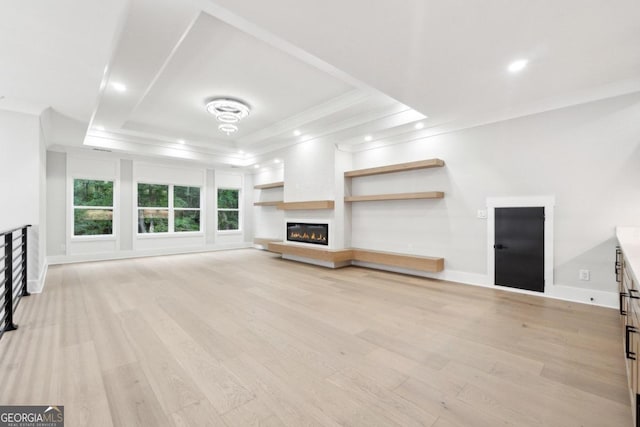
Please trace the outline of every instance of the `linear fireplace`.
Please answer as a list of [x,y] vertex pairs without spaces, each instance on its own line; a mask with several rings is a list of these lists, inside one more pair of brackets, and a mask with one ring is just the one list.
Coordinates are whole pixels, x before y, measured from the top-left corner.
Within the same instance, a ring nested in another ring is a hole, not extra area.
[[292,222],[287,222],[287,241],[291,241],[315,244],[324,245],[328,245],[328,224],[327,224]]

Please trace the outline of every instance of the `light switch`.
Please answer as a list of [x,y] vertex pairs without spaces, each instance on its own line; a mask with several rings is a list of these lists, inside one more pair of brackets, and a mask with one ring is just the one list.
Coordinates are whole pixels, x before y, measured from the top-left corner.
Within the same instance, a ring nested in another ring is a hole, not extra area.
[[477,218],[482,219],[487,219],[487,210],[482,209],[478,209],[480,210],[477,210]]

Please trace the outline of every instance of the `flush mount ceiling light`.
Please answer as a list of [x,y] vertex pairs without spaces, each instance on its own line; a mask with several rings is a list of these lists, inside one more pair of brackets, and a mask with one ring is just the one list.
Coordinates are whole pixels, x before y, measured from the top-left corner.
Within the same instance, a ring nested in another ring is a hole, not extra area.
[[215,116],[218,121],[222,123],[218,127],[219,130],[229,135],[238,131],[237,123],[248,116],[250,112],[250,107],[242,101],[228,98],[216,98],[208,101],[206,105],[206,108],[209,113]]

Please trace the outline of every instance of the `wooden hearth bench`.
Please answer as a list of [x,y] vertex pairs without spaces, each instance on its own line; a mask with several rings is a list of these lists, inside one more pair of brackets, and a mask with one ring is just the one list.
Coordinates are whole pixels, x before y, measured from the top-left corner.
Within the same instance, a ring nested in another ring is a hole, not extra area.
[[351,248],[336,250],[321,248],[308,247],[280,242],[268,242],[268,251],[277,253],[328,262],[339,263],[354,261],[366,262],[427,272],[439,272],[444,270],[444,258],[404,254],[356,248]]

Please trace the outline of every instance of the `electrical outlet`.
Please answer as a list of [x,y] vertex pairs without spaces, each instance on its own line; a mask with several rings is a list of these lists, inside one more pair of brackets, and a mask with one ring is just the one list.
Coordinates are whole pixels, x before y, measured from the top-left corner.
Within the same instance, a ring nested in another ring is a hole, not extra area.
[[487,210],[486,210],[481,209],[477,210],[477,218],[482,219],[487,219]]
[[590,279],[590,271],[588,270],[579,270],[579,279],[582,281],[589,281]]

